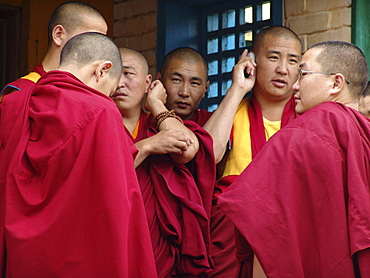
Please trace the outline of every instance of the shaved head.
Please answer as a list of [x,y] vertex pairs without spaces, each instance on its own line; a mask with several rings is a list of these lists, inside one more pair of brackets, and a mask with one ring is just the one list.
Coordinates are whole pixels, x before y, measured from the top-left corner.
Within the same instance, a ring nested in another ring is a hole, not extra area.
[[48,44],[50,48],[52,41],[52,32],[55,26],[59,25],[63,26],[68,33],[73,33],[77,29],[88,25],[91,18],[95,18],[96,21],[105,21],[101,13],[93,7],[83,2],[77,1],[70,1],[62,4],[56,8],[51,17],[48,24]]
[[277,38],[283,38],[287,40],[291,40],[290,39],[298,41],[300,45],[301,43],[299,37],[290,29],[284,26],[271,26],[265,29],[264,29],[257,34],[253,42],[253,52],[257,55],[259,50],[262,46],[265,38],[267,36],[269,36]]
[[89,32],[91,33],[84,33],[77,35],[68,41],[64,47],[62,51],[61,56],[60,66],[75,65],[80,68],[97,61],[111,61],[113,65],[112,69],[110,71],[112,78],[119,78],[122,72],[122,62],[120,53],[117,47],[113,41],[108,37],[100,33]]
[[119,49],[122,56],[123,57],[124,57],[126,53],[126,55],[134,55],[137,59],[137,60],[144,70],[146,75],[147,74],[149,73],[149,67],[147,61],[143,55],[137,51],[135,50],[123,47]]
[[320,42],[310,47],[309,49],[320,49],[321,51],[316,58],[316,62],[320,64],[323,72],[334,73],[341,73],[349,82],[348,87],[354,99],[358,98],[364,90],[368,82],[368,67],[366,59],[360,48],[353,44],[342,41],[323,41],[325,42]]
[[166,70],[169,66],[172,60],[176,59],[190,63],[198,64],[199,63],[203,64],[205,75],[206,73],[206,80],[208,77],[208,66],[207,62],[203,56],[196,50],[192,48],[188,47],[180,47],[169,52],[165,57],[162,64],[161,69],[161,74],[164,75]]

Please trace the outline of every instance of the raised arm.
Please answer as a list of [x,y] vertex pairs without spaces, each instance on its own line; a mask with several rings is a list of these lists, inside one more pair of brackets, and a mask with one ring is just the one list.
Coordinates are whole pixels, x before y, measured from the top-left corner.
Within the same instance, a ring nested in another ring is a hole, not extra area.
[[[210,133],[214,142],[214,151],[216,163],[220,162],[226,150],[227,141],[228,141],[237,109],[244,95],[252,89],[255,83],[255,69],[257,65],[254,60],[248,56],[248,50],[245,50],[242,54],[237,64],[234,66],[232,74],[232,84],[219,106],[214,112],[203,128]],[[244,75],[249,74],[248,78]]]
[[[199,143],[197,138],[192,131],[187,128],[178,118],[172,117],[164,117],[164,120],[157,123],[160,123],[158,127],[159,135],[163,131],[165,131],[167,135],[171,134],[173,141],[173,143],[177,150],[174,152],[169,152],[174,160],[178,163],[184,164],[188,162],[193,159],[197,152],[199,148]],[[164,112],[169,112],[165,105],[166,97],[166,93],[164,88],[162,84],[159,80],[155,80],[151,85],[149,89],[147,98],[145,106],[153,115],[155,117]],[[171,132],[167,130],[172,130]]]

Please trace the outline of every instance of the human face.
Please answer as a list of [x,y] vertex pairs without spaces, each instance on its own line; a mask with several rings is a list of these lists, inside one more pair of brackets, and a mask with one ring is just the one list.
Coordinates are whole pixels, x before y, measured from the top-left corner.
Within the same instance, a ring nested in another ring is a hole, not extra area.
[[323,72],[320,64],[316,60],[317,56],[319,55],[322,50],[314,48],[309,50],[303,55],[302,60],[300,67],[302,70],[314,72],[305,74],[298,81],[297,79],[293,87],[295,92],[295,97],[296,105],[295,109],[298,114],[302,114],[312,108],[324,102],[331,100],[331,96],[330,91],[333,85],[334,81],[334,75],[326,74],[320,74]]
[[289,39],[282,37],[275,37],[267,34],[264,38],[260,48],[256,54],[256,61],[257,65],[256,72],[256,84],[253,91],[257,98],[264,98],[268,100],[284,100],[290,98],[293,92],[292,87],[297,77],[297,73],[301,56],[301,46],[298,40],[294,39]]
[[163,76],[159,75],[160,79],[165,87],[167,95],[166,105],[168,109],[176,111],[174,112],[185,120],[189,120],[198,106],[209,86],[209,81],[207,81],[207,70],[202,63],[189,62],[175,58],[173,58],[164,73]]
[[369,96],[361,97],[359,104],[359,112],[368,117],[370,117],[370,95],[367,95]]
[[122,56],[122,67],[123,65],[122,73],[119,85],[112,98],[115,102],[121,113],[134,110],[139,110],[140,112],[142,102],[145,94],[151,82],[151,75],[148,74],[144,64],[142,60],[136,55],[132,53],[127,52],[123,52],[121,56]]

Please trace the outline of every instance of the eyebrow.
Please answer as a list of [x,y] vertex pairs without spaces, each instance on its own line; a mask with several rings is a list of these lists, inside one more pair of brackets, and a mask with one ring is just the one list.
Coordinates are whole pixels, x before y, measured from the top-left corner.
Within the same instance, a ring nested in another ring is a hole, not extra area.
[[[266,52],[269,54],[281,54],[281,51],[269,50],[271,51]],[[300,56],[301,55],[293,54],[288,54],[288,56],[293,57],[298,59]]]
[[122,66],[123,69],[132,69],[136,70],[136,68],[132,66]]
[[[191,77],[191,80],[195,80],[198,81],[203,82],[203,79],[199,77]],[[174,76],[183,77],[183,76],[182,74],[177,72],[174,72],[170,75]]]

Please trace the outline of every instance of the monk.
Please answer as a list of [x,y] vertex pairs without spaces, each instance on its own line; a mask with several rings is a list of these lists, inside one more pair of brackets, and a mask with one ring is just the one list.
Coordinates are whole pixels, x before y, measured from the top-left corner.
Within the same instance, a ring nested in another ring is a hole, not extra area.
[[[58,70],[49,72],[39,79],[33,88],[10,94],[4,100],[2,109],[0,135],[1,229],[1,270],[8,277],[156,277],[156,272],[144,206],[134,168],[133,156],[137,151],[124,129],[115,104],[109,97],[115,92],[121,76],[122,68],[119,50],[111,39],[100,33],[85,33],[76,36],[67,42],[61,54],[61,62]],[[14,116],[14,109],[21,112]]]
[[[123,122],[139,151],[135,160],[136,170],[145,205],[157,270],[158,277],[205,277],[205,271],[213,267],[210,255],[211,249],[209,223],[215,169],[211,136],[198,125],[191,121],[183,121],[172,111],[168,111],[164,104],[167,96],[160,81],[151,82],[151,78],[145,58],[139,53],[131,49],[121,48],[123,70],[121,79],[118,89],[112,97],[121,113]],[[146,95],[145,107],[148,112],[144,112],[142,104]]]
[[1,93],[2,98],[3,96],[11,92],[23,89],[26,89],[34,85],[35,82],[48,71],[57,69],[60,61],[60,54],[64,45],[69,39],[78,34],[85,32],[98,32],[106,35],[108,29],[107,25],[101,13],[91,6],[83,2],[77,1],[70,1],[62,4],[56,8],[51,17],[48,24],[48,50],[42,62],[34,68],[32,72],[6,85]]
[[208,89],[210,82],[208,79],[208,65],[204,57],[196,50],[190,47],[180,47],[169,52],[165,57],[162,63],[160,72],[157,73],[157,77],[163,84],[167,92],[166,107],[171,110],[172,110],[184,120],[191,120],[202,126],[206,123],[209,118],[211,113],[206,110],[197,108]]
[[[216,162],[225,167],[220,169],[221,177],[215,186],[216,197],[224,192],[235,178],[245,169],[269,138],[290,121],[295,118],[293,93],[292,86],[296,79],[301,53],[301,42],[295,33],[287,27],[279,26],[273,26],[263,30],[257,34],[253,42],[253,52],[256,59],[250,58],[246,49],[233,69],[232,78],[232,84],[221,103],[204,126],[204,127],[213,137]],[[216,251],[223,271],[221,277],[234,277],[238,266],[235,256],[234,231],[233,225],[219,209],[216,204],[213,208],[213,236],[214,246],[219,246]],[[236,250],[239,259],[249,265],[252,271],[253,261],[253,255],[247,257],[242,250]],[[265,277],[262,272],[260,276],[256,274],[260,268],[256,262],[255,277]],[[253,91],[251,97],[243,98],[251,90]],[[227,150],[229,137],[231,141],[231,149]],[[217,261],[215,261],[217,272]]]
[[359,112],[368,117],[370,117],[370,82],[368,82],[368,84],[366,88],[360,97],[359,104]]
[[[369,119],[358,112],[358,98],[368,82],[368,68],[364,54],[357,46],[346,42],[336,41],[328,41],[313,45],[303,56],[300,66],[299,77],[293,87],[295,91],[296,112],[303,115],[289,124],[271,138],[251,163],[218,200],[221,208],[234,224],[239,232],[238,249],[253,249],[268,277],[370,277],[370,123]],[[248,277],[242,265],[238,277]]]

